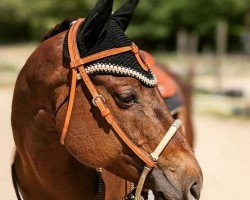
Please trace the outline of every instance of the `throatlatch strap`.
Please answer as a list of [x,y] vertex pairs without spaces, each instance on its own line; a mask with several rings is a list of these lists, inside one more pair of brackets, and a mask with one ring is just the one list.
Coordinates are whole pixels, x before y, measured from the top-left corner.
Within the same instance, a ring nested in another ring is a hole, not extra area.
[[70,121],[73,108],[74,101],[75,95],[76,86],[77,78],[77,74],[76,69],[73,69],[72,72],[71,84],[70,89],[69,101],[64,124],[63,129],[62,131],[60,140],[63,145],[64,143],[64,142],[68,128]]
[[[60,140],[63,145],[65,140],[65,139],[70,121],[74,103],[76,86],[77,78],[77,73],[76,68],[72,68],[71,72],[72,74],[71,79],[70,92],[69,97],[69,101],[68,105],[65,119],[64,124],[62,131]],[[70,28],[68,36],[68,47],[70,58],[72,58],[75,60],[76,57],[75,52],[73,49],[77,47],[76,40],[72,38],[76,35],[76,32],[81,23],[80,23],[76,23],[71,26],[76,28]],[[85,19],[80,19],[80,22],[81,22]]]
[[70,96],[64,125],[61,137],[61,142],[63,145],[67,131],[69,125],[74,102],[76,83],[76,69],[78,69],[82,78],[90,92],[93,97],[93,102],[100,110],[102,115],[107,121],[114,129],[118,135],[127,145],[139,158],[145,162],[148,167],[154,167],[156,163],[151,159],[149,154],[145,152],[134,144],[127,136],[120,127],[115,120],[111,114],[104,101],[103,102],[103,97],[99,94],[95,88],[84,67],[84,64],[100,59],[105,57],[122,53],[130,51],[134,53],[139,63],[141,63],[142,67],[148,70],[142,61],[139,55],[138,51],[138,47],[134,44],[130,46],[112,49],[101,52],[81,59],[77,46],[76,37],[78,28],[83,21],[83,19],[78,19],[71,27],[68,36],[68,44],[69,52],[71,63],[72,74],[72,78],[70,90]]

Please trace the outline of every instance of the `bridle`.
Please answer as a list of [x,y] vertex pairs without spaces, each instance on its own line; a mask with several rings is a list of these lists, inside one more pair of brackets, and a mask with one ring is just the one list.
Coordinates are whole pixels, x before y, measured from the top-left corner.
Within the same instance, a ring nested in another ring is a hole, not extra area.
[[180,120],[176,120],[172,125],[157,147],[153,153],[149,154],[137,146],[131,141],[118,124],[107,106],[104,97],[98,93],[95,87],[85,69],[84,65],[91,62],[110,56],[120,54],[126,52],[132,52],[143,69],[147,71],[148,69],[147,65],[143,61],[140,56],[138,47],[133,43],[129,46],[128,46],[106,50],[86,57],[81,58],[78,50],[76,38],[78,28],[85,19],[79,19],[71,25],[68,35],[68,48],[70,59],[70,66],[72,75],[70,88],[69,99],[65,120],[60,140],[63,145],[64,143],[67,132],[69,125],[74,102],[75,97],[75,93],[77,81],[77,76],[81,77],[86,85],[93,98],[92,103],[100,110],[101,114],[115,131],[122,141],[144,162],[145,166],[140,178],[135,194],[135,198],[133,199],[139,200],[141,192],[147,175],[156,165],[158,158],[175,133],[176,133],[179,128],[181,124]]

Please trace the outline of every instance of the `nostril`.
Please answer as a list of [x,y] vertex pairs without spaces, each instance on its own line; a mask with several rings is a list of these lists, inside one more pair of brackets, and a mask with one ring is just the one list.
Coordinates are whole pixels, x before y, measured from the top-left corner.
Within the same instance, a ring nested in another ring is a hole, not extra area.
[[198,182],[196,182],[191,186],[190,191],[191,195],[197,200],[200,198],[200,188]]

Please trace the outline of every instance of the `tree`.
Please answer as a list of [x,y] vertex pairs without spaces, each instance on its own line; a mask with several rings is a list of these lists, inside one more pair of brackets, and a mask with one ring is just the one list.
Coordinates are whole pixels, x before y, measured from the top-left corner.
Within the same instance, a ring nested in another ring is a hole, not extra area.
[[[129,36],[141,46],[145,48],[167,48],[173,50],[175,49],[175,40],[180,30],[185,32],[194,40],[199,37],[200,46],[206,43],[214,44],[214,40],[216,25],[218,21],[224,21],[229,23],[229,40],[234,43],[229,47],[234,49],[239,41],[239,37],[246,28],[244,18],[250,11],[250,0],[195,0],[191,1],[187,0],[141,0],[139,4],[138,8],[135,12],[132,22],[127,32]],[[67,17],[71,16],[82,17],[86,16],[90,9],[96,2],[92,0],[66,0],[62,1],[56,0],[0,0],[0,11],[1,15],[0,22],[4,29],[1,29],[0,36],[0,41],[15,40],[29,40],[33,39],[38,40],[50,29]],[[126,0],[115,0],[115,10]]]

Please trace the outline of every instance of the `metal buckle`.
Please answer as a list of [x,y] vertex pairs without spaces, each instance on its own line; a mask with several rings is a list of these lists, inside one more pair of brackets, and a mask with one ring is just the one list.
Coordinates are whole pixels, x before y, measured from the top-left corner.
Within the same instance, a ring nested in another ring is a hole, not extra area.
[[81,80],[82,78],[80,74],[78,72],[77,74],[77,80]]
[[76,19],[74,22],[73,20],[70,24],[70,27],[75,23],[78,21]]
[[94,97],[93,96],[92,103],[96,106],[97,106],[96,101],[97,99],[101,99],[103,102],[104,104],[105,100],[104,97],[102,95],[98,95]]
[[157,163],[158,157],[156,157],[152,154],[150,154],[149,157],[153,162]]
[[135,55],[136,54],[140,51],[139,50],[138,46],[134,43],[131,44],[132,51]]

